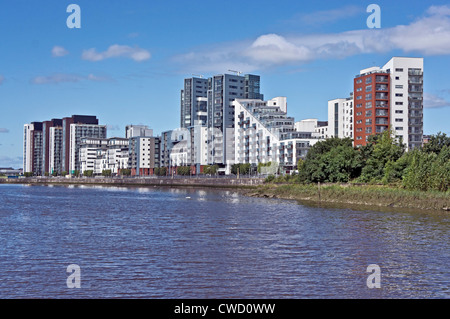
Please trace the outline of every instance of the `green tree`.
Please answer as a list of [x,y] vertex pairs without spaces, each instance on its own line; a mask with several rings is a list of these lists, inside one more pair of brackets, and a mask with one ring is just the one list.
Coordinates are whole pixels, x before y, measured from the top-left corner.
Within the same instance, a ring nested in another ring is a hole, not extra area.
[[126,176],[131,176],[131,169],[121,169],[120,172],[121,175]]
[[109,169],[107,170],[103,170],[102,172],[102,176],[109,177],[113,176],[112,175],[112,171]]
[[440,132],[436,135],[432,135],[429,140],[428,143],[424,144],[423,149],[424,152],[429,153],[434,152],[432,153],[439,154],[441,151],[444,146],[450,147],[450,137],[449,137],[444,133]]
[[177,174],[183,176],[189,176],[191,172],[190,167],[188,166],[179,166],[181,167],[177,167]]
[[94,175],[94,171],[92,170],[88,170],[84,171],[84,176],[88,177],[92,177]]
[[25,172],[24,175],[26,177],[32,177],[33,175],[33,173],[31,172]]
[[376,135],[368,141],[368,145],[362,152],[362,157],[367,157],[361,173],[360,181],[367,182],[381,181],[385,174],[385,167],[388,162],[396,162],[404,153],[405,147],[393,139],[393,133],[389,130],[387,130],[381,134]]
[[360,175],[362,164],[361,154],[353,147],[351,139],[347,138],[342,139],[334,137],[317,143],[311,147],[307,154],[299,172],[298,180],[306,182],[345,182]]

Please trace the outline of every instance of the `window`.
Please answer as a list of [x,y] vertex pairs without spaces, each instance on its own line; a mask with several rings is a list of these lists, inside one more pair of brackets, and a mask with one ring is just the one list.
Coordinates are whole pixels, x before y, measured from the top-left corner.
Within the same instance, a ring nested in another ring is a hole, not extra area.
[[357,116],[361,116],[362,114],[362,112],[360,112],[356,113]]
[[366,111],[366,112],[365,116],[367,117],[371,117],[372,115],[372,111]]
[[403,114],[403,110],[396,110],[395,113],[398,114]]
[[357,104],[356,106],[357,108],[361,108],[362,106],[362,104]]
[[403,105],[403,102],[395,102],[395,105]]
[[395,96],[398,97],[403,97],[403,93],[396,93]]
[[358,89],[355,91],[360,92],[362,91],[362,87],[358,87],[360,88],[356,88]]
[[372,78],[371,77],[367,77],[365,83],[367,84],[372,83]]
[[400,77],[396,76],[398,77],[395,77],[395,80],[400,80]]
[[395,127],[395,130],[398,131],[402,131],[403,129],[403,127]]
[[372,94],[366,94],[366,98],[364,99],[368,100],[371,100],[372,98]]
[[372,89],[372,85],[368,85],[367,87],[366,85],[366,92],[370,92]]
[[403,72],[403,68],[396,68],[395,71],[398,72]]
[[403,119],[399,118],[397,118],[396,117],[395,122],[403,122]]
[[372,108],[372,102],[370,101],[368,102],[366,102],[366,104],[365,108],[367,109],[368,108]]
[[403,89],[403,85],[395,85],[395,88],[398,89]]
[[359,136],[358,135],[357,140],[361,140],[362,138],[363,137]]
[[360,94],[358,97],[357,95],[357,100],[361,100],[362,98],[362,96]]
[[361,84],[362,83],[362,79],[358,79],[356,82],[357,84]]

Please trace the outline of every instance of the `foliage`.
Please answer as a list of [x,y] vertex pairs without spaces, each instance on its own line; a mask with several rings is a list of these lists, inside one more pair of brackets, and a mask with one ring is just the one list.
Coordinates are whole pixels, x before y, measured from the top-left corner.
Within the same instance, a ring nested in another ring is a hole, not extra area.
[[112,171],[109,169],[107,170],[103,170],[102,172],[102,176],[109,177],[113,176],[112,175]]
[[375,135],[368,141],[368,145],[363,149],[363,161],[365,159],[364,168],[363,166],[359,181],[364,182],[378,182],[382,180],[385,175],[385,168],[388,162],[396,162],[404,153],[405,147],[396,142],[391,131],[387,130],[381,134]]
[[[238,173],[242,175],[245,175],[250,173],[251,168],[251,164],[247,163],[245,164],[233,164],[231,168],[231,173],[237,175]],[[260,167],[261,166],[258,166],[258,170]],[[266,164],[262,164],[260,165],[264,165]]]
[[219,166],[215,164],[216,165],[209,165],[204,168],[204,173],[208,175],[213,175],[217,174],[219,167]]
[[181,167],[177,167],[177,175],[188,176],[191,174],[191,170],[189,166],[179,166]]
[[33,173],[31,172],[25,172],[24,175],[26,177],[32,177],[33,175]]
[[358,176],[362,166],[362,161],[361,156],[357,150],[352,145],[352,140],[348,138],[342,139],[333,137],[324,141],[319,142],[312,146],[307,155],[304,162],[298,163],[300,166],[298,180],[311,183],[322,182],[348,182],[349,180]]
[[58,172],[56,171],[54,171],[51,175],[55,177],[58,176]]
[[121,169],[120,172],[121,175],[126,176],[131,176],[131,169]]
[[88,170],[84,171],[84,176],[88,177],[92,177],[94,175],[94,171],[92,170]]
[[440,132],[436,135],[432,135],[430,138],[428,143],[424,144],[423,149],[424,152],[428,153],[432,153],[439,154],[441,151],[445,146],[450,147],[450,137],[449,137],[444,133]]
[[61,174],[61,176],[66,176],[67,174],[66,170],[65,172],[64,170]]
[[157,176],[166,176],[167,174],[167,168],[165,167],[158,167],[154,168],[154,174]]

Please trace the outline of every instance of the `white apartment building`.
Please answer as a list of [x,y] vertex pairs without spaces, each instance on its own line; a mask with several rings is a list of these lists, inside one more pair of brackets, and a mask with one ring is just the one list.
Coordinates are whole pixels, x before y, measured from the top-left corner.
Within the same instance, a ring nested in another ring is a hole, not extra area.
[[141,136],[152,137],[153,135],[153,129],[150,129],[148,126],[144,125],[127,125],[125,130],[126,132],[125,137],[128,139],[135,137]]
[[[80,162],[80,173],[84,175],[86,171],[92,170],[94,174],[101,174],[103,170],[107,169],[107,164],[106,155],[105,157],[108,144],[108,140],[104,138],[91,138],[85,137],[80,139],[80,156],[79,154]],[[104,158],[104,164],[102,161]]]
[[70,124],[70,132],[69,155],[69,162],[70,174],[74,174],[76,170],[81,171],[80,158],[80,150],[81,140],[83,137],[98,138],[106,138],[106,125],[86,124]]
[[131,175],[136,176],[142,176],[151,175],[151,170],[155,168],[160,166],[160,143],[161,139],[159,137],[145,136],[137,136],[129,139],[129,161],[128,165],[131,170]]
[[390,126],[395,132],[396,136],[402,139],[403,143],[405,143],[408,150],[422,146],[423,140],[423,58],[399,57],[394,57],[381,68],[390,74],[391,79],[390,102]]
[[314,132],[296,132],[293,118],[287,116],[287,107],[286,98],[276,98],[269,101],[240,99],[233,102],[235,110],[235,163],[249,163],[255,166],[261,163],[276,162],[287,170],[292,170],[297,164],[298,158],[304,158],[310,146],[314,145],[319,139],[313,137]]
[[328,132],[327,137],[349,138],[353,138],[353,96],[346,98],[341,98],[330,100],[328,102],[328,126],[327,128]]
[[62,127],[50,127],[49,130],[49,173],[52,174],[55,172],[59,174],[61,173],[62,159],[62,150],[63,138]]
[[295,123],[295,130],[298,132],[311,132],[313,138],[320,138],[325,139],[329,137],[328,134],[328,122],[326,121],[320,121],[317,119],[305,119]]
[[107,151],[106,154],[108,161],[108,169],[111,170],[112,174],[116,174],[120,173],[120,170],[124,169],[128,169],[129,165],[128,166],[129,158],[129,139],[125,138],[118,138],[117,137],[108,139]]

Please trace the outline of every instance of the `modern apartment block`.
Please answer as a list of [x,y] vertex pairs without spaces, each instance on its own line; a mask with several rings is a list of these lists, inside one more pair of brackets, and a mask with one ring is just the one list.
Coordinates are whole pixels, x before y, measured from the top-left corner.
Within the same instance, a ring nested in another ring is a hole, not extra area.
[[88,171],[93,171],[94,174],[101,174],[103,170],[107,169],[106,159],[103,166],[99,161],[106,157],[106,153],[108,144],[108,140],[105,138],[101,138],[83,137],[80,141],[80,173],[84,174]]
[[[54,127],[62,128],[62,120],[60,119],[51,119],[53,120],[43,122],[43,131],[42,129],[43,137],[43,154],[42,152],[43,157],[42,161],[43,165],[43,173],[51,173],[50,166],[50,150],[52,147],[55,151],[59,151],[54,148],[55,145],[51,145],[50,140],[51,135],[50,134],[50,129]],[[55,158],[55,152],[52,157]]]
[[106,156],[107,158],[108,168],[114,175],[119,174],[121,170],[129,168],[129,143],[130,143],[129,139],[125,138],[113,137],[115,138],[109,138],[108,140]]
[[256,75],[248,75],[243,76],[237,75],[224,74],[214,76],[209,80],[208,101],[208,120],[207,124],[208,130],[208,164],[214,164],[229,165],[234,163],[235,148],[233,143],[234,139],[235,114],[233,101],[237,99],[247,99],[251,97],[258,99],[264,98],[260,91],[260,77]]
[[354,138],[354,144],[358,146],[365,145],[368,138],[371,134],[381,133],[389,128],[393,130],[398,140],[405,144],[408,150],[422,146],[423,140],[423,58],[394,57],[381,68],[375,67],[362,70],[354,80]]
[[80,152],[81,140],[83,137],[98,138],[106,138],[107,132],[106,125],[74,123],[73,123],[70,126],[70,133],[69,142],[70,140],[69,149],[69,174],[75,174],[75,172],[81,170],[80,161]]
[[391,112],[390,120],[390,124],[396,135],[400,139],[405,143],[408,150],[423,146],[423,58],[397,57],[394,57],[381,68],[390,74],[391,85],[390,98],[390,108]]
[[355,116],[354,135],[354,145],[359,146],[366,145],[369,135],[383,132],[389,128],[390,118],[390,77],[389,73],[377,67],[373,67],[367,69],[361,70],[360,74],[354,79],[354,102],[355,106],[354,111]]
[[62,144],[62,166],[61,171],[73,174],[75,171],[80,169],[78,161],[79,155],[79,146],[82,137],[87,137],[106,138],[106,126],[98,127],[98,119],[94,116],[78,115],[74,115],[71,117],[62,118],[63,143]]
[[153,136],[153,129],[150,129],[148,126],[144,125],[127,125],[125,131],[125,137],[128,139],[134,137],[139,137],[144,136],[149,137]]
[[287,116],[287,105],[286,98],[282,97],[273,99],[268,101],[244,99],[239,99],[233,102],[235,113],[235,159],[235,163],[249,163],[255,166],[261,163],[275,162],[282,166],[284,170],[292,170],[297,164],[298,158],[304,158],[310,146],[314,145],[320,139],[313,137],[314,132],[297,132],[295,129],[294,119]]
[[149,136],[134,136],[129,139],[129,160],[128,164],[131,171],[131,176],[144,176],[153,175],[154,171],[153,171],[155,167],[160,167],[160,158],[161,138],[157,137]]
[[61,174],[62,170],[62,147],[63,141],[62,126],[54,126],[49,128],[48,148],[49,148],[48,152],[49,160],[49,171],[48,169],[49,174]]
[[184,79],[184,87],[181,93],[180,127],[185,128],[196,125],[206,125],[207,119],[207,105],[208,79],[196,77]]
[[302,132],[311,133],[311,137],[325,139],[329,137],[330,137],[328,133],[328,121],[320,121],[317,119],[305,119],[295,123],[295,128],[296,132]]
[[24,125],[24,138],[23,161],[23,167],[24,173],[33,173],[33,175],[43,175],[43,141],[42,122],[32,122],[32,123]]
[[353,96],[346,98],[341,98],[335,99],[328,101],[328,137],[353,138]]

